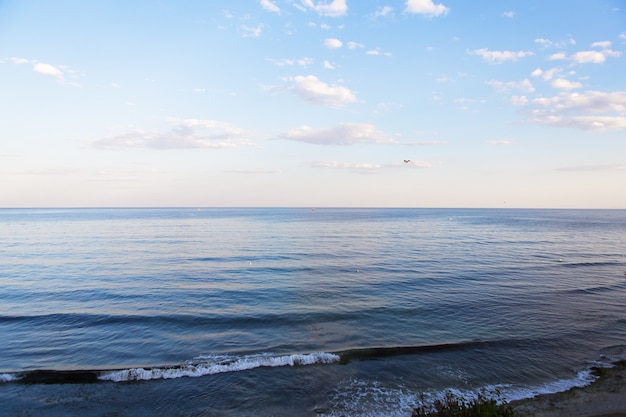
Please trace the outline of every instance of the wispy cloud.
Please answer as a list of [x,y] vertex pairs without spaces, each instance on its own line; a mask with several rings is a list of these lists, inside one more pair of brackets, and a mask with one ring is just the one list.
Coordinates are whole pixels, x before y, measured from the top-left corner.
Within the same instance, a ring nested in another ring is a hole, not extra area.
[[259,24],[255,27],[244,25],[241,26],[241,30],[243,34],[244,37],[253,37],[257,38],[261,36],[264,26],[263,24]]
[[560,78],[556,79],[550,84],[552,88],[562,90],[570,90],[577,89],[582,87],[582,84],[579,82],[574,82],[563,78]]
[[468,54],[482,57],[485,62],[497,64],[502,63],[508,61],[517,61],[518,59],[534,55],[534,53],[529,51],[492,51],[486,48],[483,48],[471,51],[467,51]]
[[365,143],[377,143],[382,144],[397,143],[382,131],[376,129],[374,125],[366,123],[345,123],[332,128],[314,128],[307,126],[302,126],[291,130],[282,135],[283,139],[320,145],[351,145]]
[[516,13],[517,12],[512,11],[502,12],[502,16],[509,18],[511,18],[515,17]]
[[243,129],[231,126],[227,123],[211,120],[189,119],[170,119],[169,124],[173,125],[168,131],[153,131],[137,129],[115,135],[102,138],[92,142],[93,146],[100,149],[114,150],[135,149],[214,149],[233,148],[243,146],[253,146],[254,144],[245,138],[250,137],[251,133]]
[[608,41],[594,42],[591,47],[596,49],[581,51],[568,55],[562,52],[550,56],[549,60],[570,60],[580,64],[592,63],[599,64],[603,63],[610,57],[617,57],[621,56],[621,52],[610,49],[612,44]]
[[281,11],[279,7],[273,2],[269,0],[259,0],[259,3],[263,9],[270,12],[280,14]]
[[279,67],[294,66],[307,67],[311,65],[315,62],[313,58],[303,57],[304,58],[290,59],[275,59],[269,58],[266,60]]
[[58,81],[64,81],[64,75],[62,71],[58,68],[49,64],[41,63],[36,63],[33,67],[34,71],[42,75],[56,79]]
[[530,80],[527,78],[521,81],[513,81],[505,82],[494,80],[486,81],[485,83],[493,87],[499,92],[508,92],[512,90],[519,90],[527,93],[534,92],[535,88]]
[[384,164],[364,162],[357,163],[349,162],[342,162],[332,160],[334,161],[322,161],[314,162],[311,166],[314,168],[321,168],[332,169],[347,170],[359,173],[374,173],[381,170],[388,169],[422,169],[433,168],[433,163],[426,161],[411,161],[409,160],[391,164]]
[[334,17],[338,17],[342,16],[346,14],[348,10],[346,0],[333,0],[329,3],[326,1],[321,1],[315,2],[312,0],[302,0],[302,4],[308,8],[323,16]]
[[451,10],[443,4],[436,4],[431,0],[407,0],[406,5],[405,11],[409,13],[417,14],[421,14],[430,17],[434,17],[447,14]]
[[384,7],[379,7],[373,14],[372,16],[375,18],[387,16],[393,12],[393,8],[389,6],[382,6]]
[[339,39],[333,38],[326,38],[324,42],[324,46],[330,49],[337,49],[342,47],[344,45],[343,44]]
[[306,76],[297,76],[293,78],[295,84],[294,89],[297,95],[305,101],[314,104],[323,105],[333,107],[340,107],[348,103],[355,102],[356,98],[355,94],[345,87],[341,86],[331,85],[320,80],[315,76],[310,75]]
[[545,125],[560,127],[567,127],[586,130],[604,131],[609,130],[620,130],[626,128],[626,92],[617,92],[609,93],[597,91],[587,91],[583,93],[565,92],[553,97],[540,97],[532,100],[533,108],[530,113],[528,121]]

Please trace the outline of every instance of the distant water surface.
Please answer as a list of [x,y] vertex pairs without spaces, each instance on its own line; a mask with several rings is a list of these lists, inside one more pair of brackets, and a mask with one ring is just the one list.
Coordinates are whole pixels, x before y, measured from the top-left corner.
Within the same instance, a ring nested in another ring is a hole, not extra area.
[[481,389],[500,389],[509,400],[589,383],[591,366],[626,357],[626,210],[332,209],[183,209],[0,209],[0,382],[0,398],[10,416],[44,412],[49,415],[102,415],[123,410],[134,415],[223,416],[409,416],[421,392],[431,399],[450,388],[469,395]]

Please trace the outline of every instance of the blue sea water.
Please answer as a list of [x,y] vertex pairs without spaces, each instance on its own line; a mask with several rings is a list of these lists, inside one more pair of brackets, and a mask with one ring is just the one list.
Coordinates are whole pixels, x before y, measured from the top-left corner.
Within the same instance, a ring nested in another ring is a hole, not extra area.
[[500,391],[510,400],[587,384],[591,381],[590,367],[626,357],[626,210],[372,209],[198,209],[0,209],[0,400],[7,415],[264,416],[409,416],[422,394],[429,400],[450,389],[469,396],[483,389]]

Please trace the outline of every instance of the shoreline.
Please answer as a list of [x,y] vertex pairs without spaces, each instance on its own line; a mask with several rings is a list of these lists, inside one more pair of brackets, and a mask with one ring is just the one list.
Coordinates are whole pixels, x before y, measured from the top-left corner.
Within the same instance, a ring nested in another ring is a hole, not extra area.
[[545,394],[527,399],[512,401],[511,405],[524,417],[626,417],[626,360],[621,360],[614,363],[612,368],[593,368],[593,374],[598,377],[595,381],[584,387],[576,387],[566,391],[552,394]]

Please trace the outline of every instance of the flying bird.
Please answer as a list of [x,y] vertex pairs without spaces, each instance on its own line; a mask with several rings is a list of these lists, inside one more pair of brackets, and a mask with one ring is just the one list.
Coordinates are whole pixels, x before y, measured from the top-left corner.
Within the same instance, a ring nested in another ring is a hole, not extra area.
[[404,163],[407,164],[411,162],[411,160],[404,159]]

